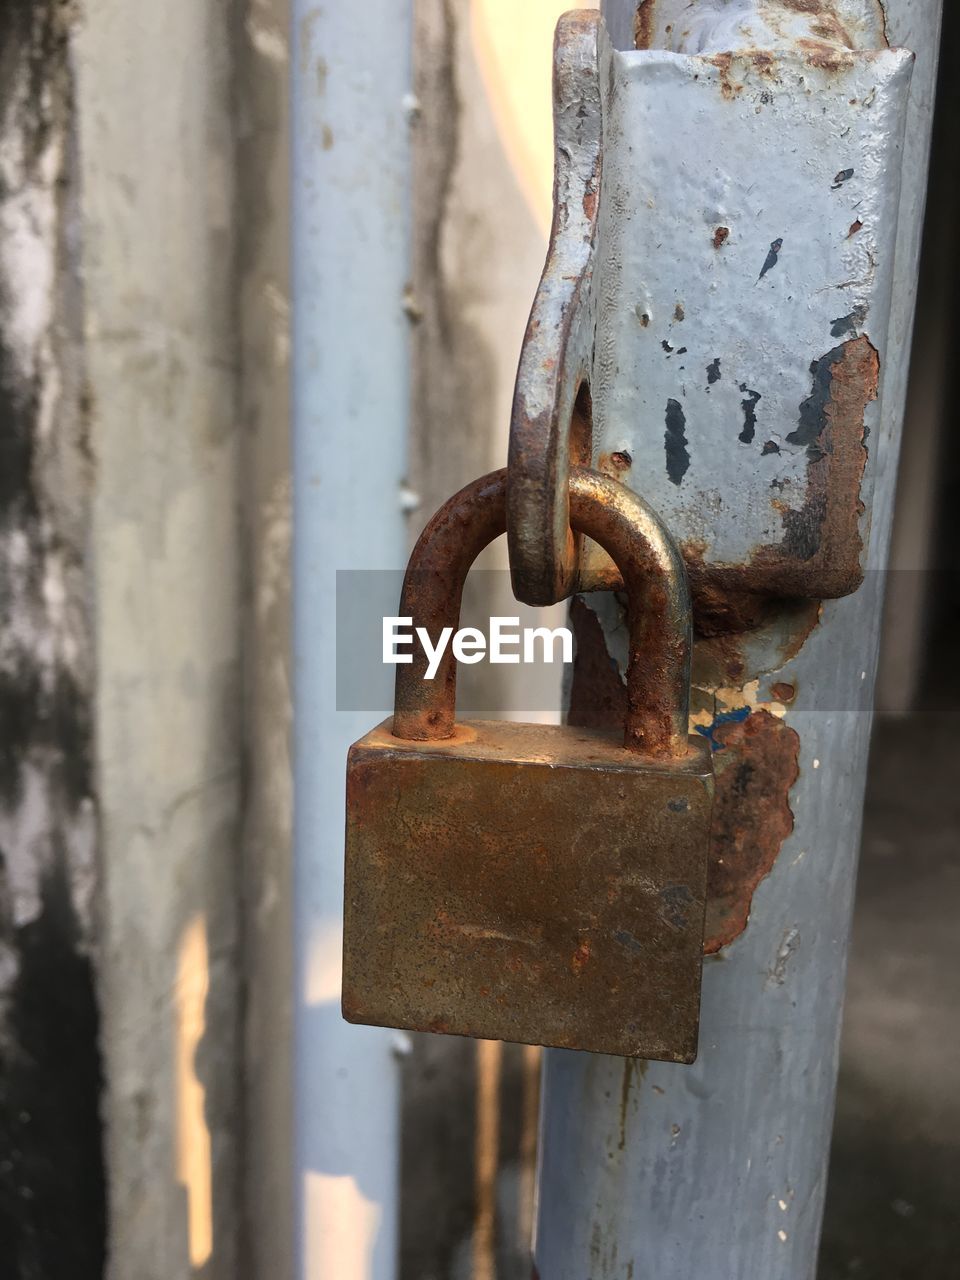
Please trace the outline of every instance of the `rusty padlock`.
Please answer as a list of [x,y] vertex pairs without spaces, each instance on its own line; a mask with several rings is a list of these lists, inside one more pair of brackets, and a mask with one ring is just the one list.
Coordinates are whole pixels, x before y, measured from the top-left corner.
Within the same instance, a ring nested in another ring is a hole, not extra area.
[[[590,470],[573,468],[570,486],[571,525],[604,546],[621,571],[627,592],[630,639],[627,717],[623,742],[618,735],[572,727],[455,720],[455,662],[448,648],[433,681],[424,680],[425,655],[397,668],[395,715],[351,747],[348,759],[342,1010],[348,1021],[684,1062],[696,1058],[713,773],[708,741],[687,734],[691,621],[689,590],[680,553],[657,517],[627,488]],[[468,485],[433,516],[413,552],[404,581],[399,613],[426,627],[434,644],[442,626],[457,627],[464,578],[478,551],[505,529],[506,470]]]

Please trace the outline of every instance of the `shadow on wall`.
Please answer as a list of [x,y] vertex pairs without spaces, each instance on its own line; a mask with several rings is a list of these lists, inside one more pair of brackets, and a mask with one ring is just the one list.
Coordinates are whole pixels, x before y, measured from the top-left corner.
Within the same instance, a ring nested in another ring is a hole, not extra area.
[[[4,994],[5,1022],[0,1058],[0,1260],[5,1275],[46,1277],[71,1276],[78,1280],[100,1280],[105,1263],[106,1197],[100,1126],[101,1066],[98,1044],[99,1026],[91,961],[85,953],[61,850],[40,885],[40,912],[28,923],[8,931],[9,919],[3,920],[4,966],[13,961],[19,969],[13,989]],[[8,916],[12,897],[4,866],[0,868],[3,916]]]
[[541,1053],[536,1047],[450,1037],[417,1035],[404,1084],[404,1120],[402,1150],[403,1188],[407,1208],[402,1231],[401,1276],[416,1280],[528,1280],[530,1274]]

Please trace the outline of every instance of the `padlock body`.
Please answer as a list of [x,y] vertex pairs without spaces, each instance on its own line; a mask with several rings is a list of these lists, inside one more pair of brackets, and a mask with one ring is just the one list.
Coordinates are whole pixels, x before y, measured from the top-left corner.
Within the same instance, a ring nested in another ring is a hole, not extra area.
[[423,744],[395,738],[388,720],[353,746],[348,756],[343,1011],[348,1021],[690,1063],[697,1052],[708,845],[714,783],[708,742],[692,736],[684,759],[665,763],[626,752],[618,735],[570,727],[467,721],[457,725],[454,739]]

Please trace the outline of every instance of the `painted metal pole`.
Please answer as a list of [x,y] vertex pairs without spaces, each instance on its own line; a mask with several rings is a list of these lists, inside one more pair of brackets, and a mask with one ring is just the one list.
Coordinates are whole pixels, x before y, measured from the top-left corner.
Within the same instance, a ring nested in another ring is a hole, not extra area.
[[[710,53],[724,78],[731,66],[724,53],[773,14],[773,23],[817,19],[825,32],[839,12],[917,56],[904,133],[900,211],[895,257],[878,268],[893,275],[870,342],[880,370],[876,406],[867,406],[869,502],[865,525],[866,581],[854,596],[825,602],[806,619],[782,606],[772,625],[735,642],[700,640],[698,680],[720,714],[703,726],[716,740],[718,771],[725,768],[724,750],[739,763],[726,782],[734,814],[737,786],[762,801],[743,829],[726,831],[731,859],[742,856],[744,840],[768,844],[770,859],[756,864],[756,885],[731,882],[727,913],[705,967],[699,1061],[691,1068],[553,1051],[545,1055],[536,1258],[540,1280],[744,1280],[807,1280],[815,1273],[831,1129],[846,957],[860,829],[881,605],[905,394],[932,115],[940,10],[938,0],[892,0],[818,6],[730,1],[647,0],[639,9],[634,0],[607,0],[603,7],[615,45],[632,48],[636,32],[646,47]],[[658,201],[685,200],[677,218],[711,218],[719,201],[736,202],[754,177],[746,164],[739,181],[726,191],[696,189],[695,171],[677,172],[675,189],[658,192]],[[645,466],[636,470],[636,485],[655,508],[679,507],[679,480]],[[755,297],[755,272],[731,316],[740,337],[747,336]],[[807,50],[828,65],[849,65],[848,55],[835,56],[816,38]],[[837,360],[868,353],[861,335],[830,353]],[[714,241],[718,254],[741,228],[718,225]],[[742,107],[744,94],[735,71],[722,85]],[[724,22],[731,44],[711,44],[704,34]],[[775,316],[754,343],[761,357],[774,336]],[[618,657],[614,616],[605,620],[605,645]],[[823,248],[813,234],[800,248],[814,261]],[[744,426],[747,436],[756,402],[747,387]],[[720,497],[737,505],[736,477]],[[639,308],[641,324],[657,322],[656,310]],[[606,446],[628,457],[619,438],[607,436]],[[847,281],[836,281],[837,297],[849,297]],[[838,423],[837,408],[828,408],[824,421]],[[813,413],[814,392],[802,411]]]
[[396,1269],[398,1151],[398,1068],[394,1033],[345,1025],[339,1014],[345,754],[348,744],[369,727],[367,716],[336,711],[335,571],[400,568],[404,559],[405,531],[400,494],[407,458],[408,338],[402,300],[409,270],[410,171],[408,121],[411,68],[412,4],[404,0],[327,5],[294,0],[292,33],[293,133],[293,366],[295,731],[295,905],[296,949],[294,1110],[297,1181],[297,1275],[316,1280],[390,1280]]

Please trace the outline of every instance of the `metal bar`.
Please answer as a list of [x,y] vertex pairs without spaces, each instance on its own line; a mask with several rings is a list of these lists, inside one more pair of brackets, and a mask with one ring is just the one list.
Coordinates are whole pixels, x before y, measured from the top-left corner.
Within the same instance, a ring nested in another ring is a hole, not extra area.
[[396,1269],[398,1142],[397,1039],[391,1032],[347,1026],[340,1015],[344,760],[348,744],[366,727],[362,716],[337,712],[335,681],[335,571],[349,568],[398,569],[404,560],[405,530],[400,497],[406,464],[408,419],[408,337],[402,297],[409,274],[410,163],[408,130],[413,4],[408,0],[317,6],[309,0],[294,0],[292,33],[293,215],[293,358],[295,749],[295,1100],[298,1276],[390,1280]]
[[[905,391],[931,122],[940,10],[937,0],[822,5],[823,18],[851,17],[861,32],[913,50],[917,58],[907,115],[890,318],[869,335],[879,361],[878,402],[869,437],[866,581],[855,596],[808,607],[780,605],[761,632],[699,640],[694,679],[719,715],[700,725],[716,742],[720,836],[735,863],[747,839],[760,850],[751,884],[728,878],[715,904],[704,977],[700,1059],[693,1068],[551,1051],[545,1055],[536,1258],[541,1280],[617,1280],[762,1277],[766,1280],[805,1280],[814,1275],[825,1189],[849,923],[858,847],[882,596]],[[675,9],[687,28],[706,18],[755,24],[778,10],[809,18],[811,6],[739,3],[692,6],[668,0],[636,4],[610,0],[603,6],[617,44],[638,33],[647,48],[664,42]],[[676,505],[676,482],[646,467],[636,481],[654,507]],[[610,600],[595,605],[605,621],[606,645],[616,655],[616,610]],[[737,787],[757,799],[753,808],[729,800]],[[724,499],[737,503],[736,474]],[[756,332],[758,350],[768,335]]]

